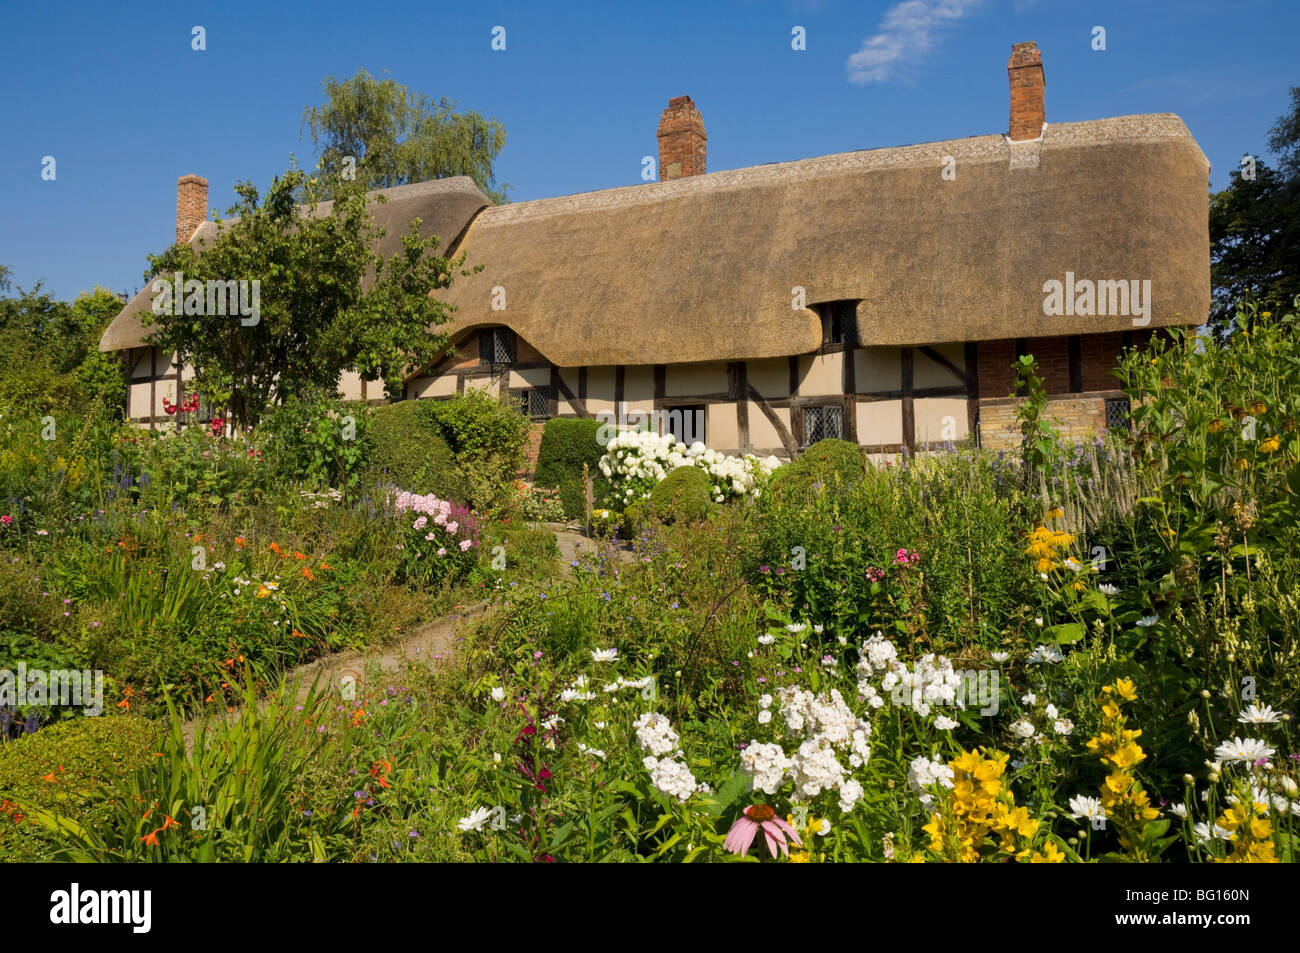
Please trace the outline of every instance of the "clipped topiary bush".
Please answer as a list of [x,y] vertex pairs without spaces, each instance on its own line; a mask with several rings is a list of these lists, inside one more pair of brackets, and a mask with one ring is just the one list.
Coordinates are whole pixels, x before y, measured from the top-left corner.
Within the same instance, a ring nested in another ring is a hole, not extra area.
[[840,439],[828,438],[813,444],[800,457],[775,471],[769,489],[774,499],[785,500],[803,499],[817,492],[817,487],[836,486],[847,488],[862,480],[865,470],[864,458],[860,448],[854,443]]
[[134,716],[105,715],[97,717],[74,717],[0,745],[0,787],[6,807],[0,813],[0,857],[7,862],[48,860],[55,846],[63,846],[62,841],[25,817],[17,824],[14,816],[44,810],[69,817],[88,828],[108,823],[109,805],[101,796],[99,785],[150,762],[161,730],[154,721]]
[[535,481],[539,485],[557,488],[567,516],[574,519],[584,516],[584,493],[582,481],[582,467],[585,462],[593,479],[593,490],[597,508],[602,505],[608,494],[609,482],[596,466],[605,451],[596,438],[601,425],[596,419],[574,418],[553,418],[546,423],[539,448]]
[[675,469],[653,488],[647,507],[649,514],[667,523],[679,521],[692,522],[707,518],[711,504],[711,479],[703,469],[693,466],[684,466]]
[[453,451],[441,435],[438,423],[430,409],[434,402],[407,400],[376,408],[371,429],[373,444],[372,466],[376,472],[386,473],[386,479],[405,490],[421,495],[433,494],[443,499],[460,499],[463,495],[462,479]]

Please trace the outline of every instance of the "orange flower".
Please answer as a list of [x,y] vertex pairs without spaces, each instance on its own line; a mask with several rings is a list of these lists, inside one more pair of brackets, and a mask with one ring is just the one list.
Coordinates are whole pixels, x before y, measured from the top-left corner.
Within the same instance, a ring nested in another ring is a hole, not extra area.
[[274,542],[269,545],[269,549],[274,552],[282,558],[284,558],[285,554],[281,548]]
[[302,552],[295,551],[293,554],[295,558],[299,560],[304,560],[308,557]]
[[292,631],[293,636],[299,638],[304,638],[307,636],[303,633],[295,628]]
[[116,707],[122,708],[130,711],[130,704],[129,700],[124,698],[123,700],[117,703]]
[[352,721],[352,726],[359,726],[366,713],[364,708],[358,708],[354,713]]
[[315,578],[310,569],[306,567],[302,567],[301,573],[306,579],[310,580],[314,580]]
[[158,830],[155,830],[150,832],[140,839],[148,846],[159,846],[157,838]]
[[214,697],[213,694],[209,694],[205,699],[205,703],[210,703],[212,702]]
[[234,544],[238,547],[243,547],[245,544],[245,538],[241,536],[234,537]]
[[56,779],[55,774],[52,770],[49,774],[45,775],[42,779],[44,783],[53,783]]
[[169,816],[164,814],[164,823],[159,830],[164,831],[172,827],[180,827],[179,823]]
[[329,570],[334,569],[326,563],[322,562],[320,569],[325,570]]

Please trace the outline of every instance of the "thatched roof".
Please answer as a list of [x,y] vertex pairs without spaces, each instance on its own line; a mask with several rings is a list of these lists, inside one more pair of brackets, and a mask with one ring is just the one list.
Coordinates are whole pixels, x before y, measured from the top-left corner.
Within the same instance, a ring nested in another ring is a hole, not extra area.
[[[386,259],[401,250],[401,241],[414,219],[420,218],[420,237],[436,235],[441,239],[438,251],[444,255],[453,246],[475,214],[490,203],[469,177],[461,176],[377,190],[368,194],[373,198],[382,195],[389,200],[384,203],[374,202],[370,205],[373,222],[386,232],[376,246],[377,253]],[[151,309],[153,294],[147,283],[127,304],[101,336],[100,351],[115,351],[142,345],[151,329],[141,325],[138,315]],[[190,243],[196,249],[215,240],[220,232],[215,222],[207,221],[198,228]],[[328,216],[333,202],[321,202],[316,209],[316,216]]]
[[[820,325],[810,313],[792,310],[792,287],[805,287],[808,303],[859,298],[860,341],[865,345],[902,345],[1100,332],[1133,328],[1131,317],[1046,317],[1043,284],[1073,271],[1079,280],[1150,279],[1153,302],[1150,327],[1202,323],[1209,308],[1208,162],[1178,116],[1163,114],[1048,125],[1041,140],[1012,144],[1002,134],[842,154],[485,209],[473,222],[460,247],[483,272],[455,280],[444,296],[457,307],[455,330],[505,324],[560,366],[667,363],[772,357],[814,351],[821,342]],[[495,286],[506,289],[506,310],[491,310]],[[940,177],[946,155],[956,160],[954,181]]]
[[[458,235],[469,266],[485,266],[439,294],[458,308],[451,330],[455,339],[480,326],[505,324],[559,366],[668,363],[754,359],[812,352],[821,344],[820,323],[811,311],[792,310],[792,288],[804,287],[807,303],[857,299],[861,344],[897,346],[1129,330],[1131,316],[1046,316],[1043,284],[1050,280],[1151,280],[1151,327],[1200,324],[1209,309],[1208,162],[1181,119],[1171,113],[1048,125],[1040,140],[1011,143],[1003,134],[854,152],[495,207],[464,177],[385,190],[394,199],[376,213],[394,252],[407,223],[418,214],[447,250]],[[141,343],[144,333],[131,313],[150,307],[148,290],[137,295],[105,333],[100,349],[113,350]],[[505,288],[506,309],[493,311],[494,288]],[[955,179],[941,177],[946,157],[955,160]],[[216,233],[210,222],[196,233],[195,242]]]

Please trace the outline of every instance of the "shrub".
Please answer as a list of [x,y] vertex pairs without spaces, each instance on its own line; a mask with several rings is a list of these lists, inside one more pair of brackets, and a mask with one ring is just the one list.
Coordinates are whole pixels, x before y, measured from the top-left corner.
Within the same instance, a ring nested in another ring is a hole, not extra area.
[[74,717],[0,746],[0,789],[5,807],[0,813],[0,861],[46,861],[63,840],[29,821],[31,811],[55,809],[85,827],[93,827],[106,822],[110,812],[99,792],[99,786],[135,769],[152,756],[159,733],[156,723],[136,716]]
[[259,432],[268,437],[266,448],[281,479],[301,482],[312,488],[329,487],[351,488],[357,484],[371,451],[370,429],[373,415],[367,405],[319,395],[290,395],[283,403],[265,415],[258,426]]
[[442,400],[428,402],[427,412],[459,461],[482,459],[494,456],[502,458],[502,464],[510,467],[511,474],[521,468],[523,461],[523,449],[527,441],[530,423],[512,402],[495,398],[480,390],[470,389],[465,394]]
[[860,447],[848,441],[832,438],[828,438],[814,444],[793,462],[778,469],[772,478],[771,487],[772,493],[788,499],[806,499],[818,490],[813,488],[836,485],[846,488],[861,481],[864,471],[864,460]]
[[410,400],[378,407],[375,411],[372,432],[374,447],[371,460],[373,469],[384,474],[385,480],[417,494],[431,494],[444,498],[462,494],[462,481],[453,452],[441,434],[432,413],[433,402]]
[[651,492],[648,509],[650,514],[667,523],[679,521],[694,522],[704,519],[708,515],[710,504],[711,484],[709,475],[703,470],[694,466],[683,466],[673,470]]
[[572,519],[584,516],[584,488],[582,482],[582,465],[586,463],[593,480],[593,492],[598,506],[607,498],[610,482],[596,467],[604,452],[596,436],[601,424],[596,419],[553,418],[545,425],[539,449],[535,479],[539,485],[557,487],[566,515]]

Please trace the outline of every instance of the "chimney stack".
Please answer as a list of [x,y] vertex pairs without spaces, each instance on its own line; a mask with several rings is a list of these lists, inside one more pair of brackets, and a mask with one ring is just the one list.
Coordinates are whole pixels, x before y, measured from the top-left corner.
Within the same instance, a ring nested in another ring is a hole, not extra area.
[[1010,110],[1009,139],[1013,141],[1033,140],[1040,136],[1045,122],[1044,94],[1045,78],[1040,51],[1035,42],[1014,44],[1008,64],[1008,71],[1010,86]]
[[176,239],[177,244],[188,243],[198,227],[207,219],[208,209],[207,199],[208,187],[207,180],[196,175],[190,174],[178,178],[177,196]]
[[701,114],[689,96],[672,97],[661,117],[658,128],[659,160],[659,175],[661,182],[687,176],[704,174],[706,170],[706,146],[707,138]]

